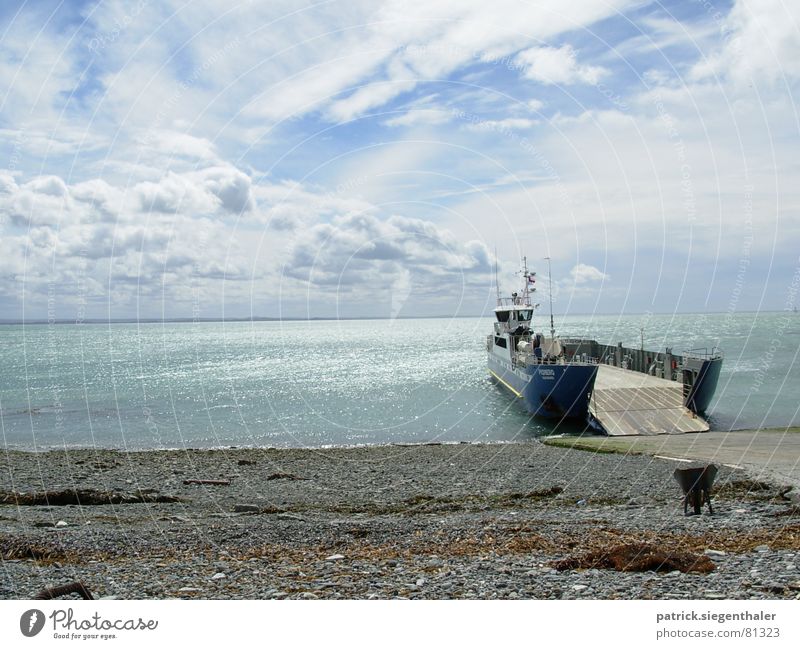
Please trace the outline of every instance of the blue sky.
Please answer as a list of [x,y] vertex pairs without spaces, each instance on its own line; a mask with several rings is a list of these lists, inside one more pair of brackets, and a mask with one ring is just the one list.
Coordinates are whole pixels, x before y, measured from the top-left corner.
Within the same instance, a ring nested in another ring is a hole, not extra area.
[[797,86],[800,75],[800,10],[789,2],[631,2],[623,0],[560,2],[273,2],[131,1],[3,3],[0,18],[0,309],[3,318],[82,317],[412,316],[480,313],[493,306],[495,249],[503,288],[510,292],[523,253],[545,279],[544,257],[552,256],[555,309],[561,313],[780,310],[795,303],[800,249]]

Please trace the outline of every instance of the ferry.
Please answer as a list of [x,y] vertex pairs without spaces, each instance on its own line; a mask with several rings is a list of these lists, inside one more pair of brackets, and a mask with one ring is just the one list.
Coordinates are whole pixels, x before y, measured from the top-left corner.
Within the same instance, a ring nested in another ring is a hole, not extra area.
[[488,367],[490,376],[521,400],[530,414],[542,417],[562,419],[587,419],[591,397],[598,369],[597,363],[579,358],[568,359],[553,327],[552,311],[550,337],[534,332],[532,325],[534,312],[539,305],[532,303],[531,296],[535,291],[536,274],[527,270],[527,259],[523,258],[522,278],[523,286],[520,293],[514,293],[508,298],[503,298],[498,294],[493,333],[487,337]]
[[701,416],[711,403],[719,377],[723,356],[717,348],[691,349],[675,355],[670,347],[660,352],[624,347],[621,343],[611,345],[588,339],[557,337],[553,322],[551,291],[549,336],[533,331],[533,316],[539,304],[534,304],[531,299],[536,290],[536,274],[527,269],[527,259],[523,257],[523,289],[507,298],[501,298],[498,284],[493,332],[485,339],[490,377],[520,400],[529,414],[545,418],[578,420],[586,423],[599,432],[611,435],[634,435],[706,431],[710,427]]

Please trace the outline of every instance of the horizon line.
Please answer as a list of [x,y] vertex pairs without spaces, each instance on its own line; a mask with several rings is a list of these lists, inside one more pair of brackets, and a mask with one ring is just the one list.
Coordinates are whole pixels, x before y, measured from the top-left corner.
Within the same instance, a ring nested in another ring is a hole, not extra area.
[[[491,317],[491,313],[485,314],[438,315],[401,316],[392,317],[384,316],[325,316],[307,317],[295,316],[277,317],[269,316],[192,318],[188,317],[159,318],[153,317],[136,318],[132,317],[114,318],[52,319],[43,318],[21,319],[0,319],[0,325],[39,325],[126,324],[183,324],[233,322],[269,322],[336,321],[440,319],[465,318],[480,318]],[[743,310],[734,312],[724,311],[690,311],[656,312],[652,311],[615,313],[603,312],[588,312],[552,314],[556,317],[611,316],[694,315],[758,314],[763,313],[795,313],[786,309],[780,310]]]

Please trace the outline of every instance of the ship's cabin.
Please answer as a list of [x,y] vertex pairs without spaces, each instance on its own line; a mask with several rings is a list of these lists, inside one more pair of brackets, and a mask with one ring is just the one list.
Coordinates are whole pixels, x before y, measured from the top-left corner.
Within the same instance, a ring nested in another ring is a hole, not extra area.
[[520,336],[529,333],[534,309],[530,304],[526,304],[519,300],[512,300],[510,304],[504,304],[495,308],[494,312],[496,316],[495,330],[497,334],[509,333],[516,336]]
[[532,307],[525,308],[525,307],[514,308],[506,307],[499,307],[495,309],[496,318],[498,322],[502,323],[511,322],[528,323],[532,320],[533,311]]

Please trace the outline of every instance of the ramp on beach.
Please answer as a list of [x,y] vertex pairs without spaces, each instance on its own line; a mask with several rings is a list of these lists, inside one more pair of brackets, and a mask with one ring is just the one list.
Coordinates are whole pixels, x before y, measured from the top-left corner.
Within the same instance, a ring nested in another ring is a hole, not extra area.
[[683,405],[683,387],[681,383],[608,365],[600,364],[590,405],[591,414],[609,436],[640,435],[653,435],[675,433],[704,432],[710,429],[708,423]]

